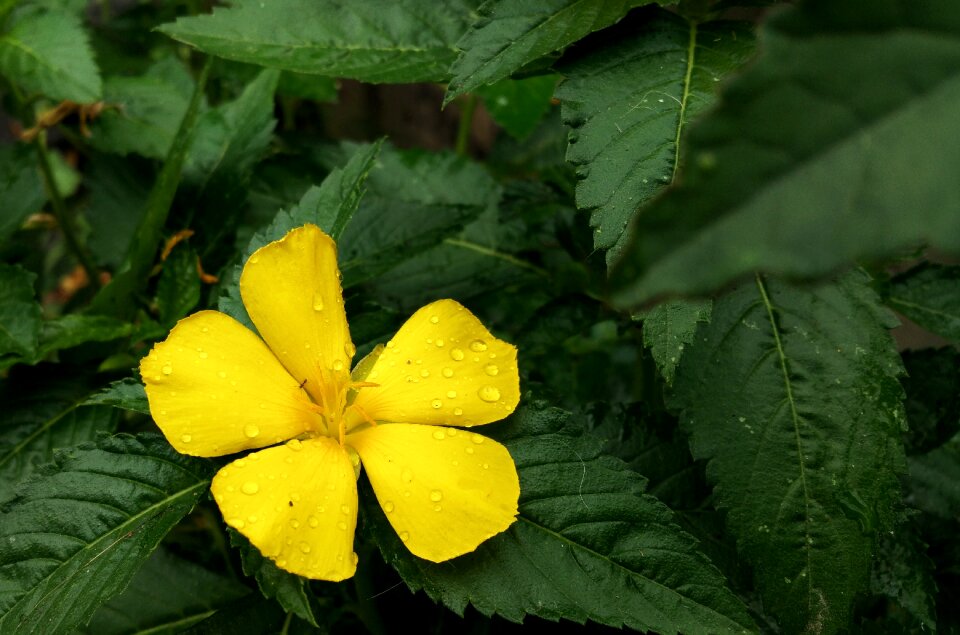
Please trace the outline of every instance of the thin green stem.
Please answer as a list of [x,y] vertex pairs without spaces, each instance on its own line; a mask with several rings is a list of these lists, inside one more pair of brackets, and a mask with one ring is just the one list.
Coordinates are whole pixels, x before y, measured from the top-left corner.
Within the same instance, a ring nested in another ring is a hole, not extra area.
[[45,134],[41,133],[34,141],[34,145],[37,152],[39,165],[50,200],[54,215],[66,241],[68,247],[85,272],[93,288],[99,290],[101,286],[99,276],[99,272],[93,260],[80,239],[75,226],[67,211],[65,203],[55,181],[48,152],[46,147]]
[[280,635],[288,635],[290,627],[292,623],[293,613],[289,612],[286,615],[285,619],[280,632]]
[[469,148],[470,132],[471,134],[474,113],[476,108],[478,99],[476,95],[470,94],[462,103],[458,130],[455,148],[456,153],[461,156],[466,156]]

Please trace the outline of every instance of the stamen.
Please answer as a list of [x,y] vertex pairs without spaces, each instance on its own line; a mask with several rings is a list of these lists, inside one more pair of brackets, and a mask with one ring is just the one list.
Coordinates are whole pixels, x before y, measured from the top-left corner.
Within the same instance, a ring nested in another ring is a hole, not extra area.
[[355,403],[352,407],[361,415],[364,420],[370,424],[375,427],[378,425],[374,419],[360,406]]

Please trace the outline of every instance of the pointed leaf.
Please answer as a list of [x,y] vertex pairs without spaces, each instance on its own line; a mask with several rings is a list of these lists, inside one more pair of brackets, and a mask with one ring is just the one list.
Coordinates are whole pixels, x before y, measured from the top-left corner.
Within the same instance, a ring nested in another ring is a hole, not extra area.
[[84,405],[106,405],[143,414],[150,414],[149,406],[143,383],[134,378],[126,378],[114,382],[99,392],[92,395],[83,402]]
[[64,634],[85,623],[102,603],[123,590],[166,533],[190,510],[209,485],[212,470],[209,462],[179,455],[160,435],[114,436],[96,444],[59,453],[55,464],[22,486],[16,499],[5,506],[0,520],[0,632]]
[[37,356],[41,324],[41,309],[35,299],[34,286],[36,275],[18,266],[0,263],[0,369],[19,358],[33,359]]
[[944,445],[926,454],[910,457],[909,462],[911,496],[909,501],[921,510],[940,517],[955,520],[960,514],[960,434]]
[[42,358],[52,352],[77,346],[87,342],[105,342],[129,336],[133,328],[130,323],[104,316],[99,316],[79,314],[69,314],[42,322],[38,357]]
[[[670,510],[643,491],[645,480],[613,457],[601,454],[601,441],[583,433],[583,425],[561,410],[548,408],[542,403],[524,408],[487,433],[505,444],[516,462],[522,484],[518,519],[506,532],[482,544],[476,551],[446,563],[434,564],[410,555],[376,504],[366,504],[365,515],[388,562],[394,566],[411,589],[421,589],[461,615],[469,603],[485,615],[497,614],[518,623],[527,613],[551,620],[595,621],[602,624],[663,633],[747,633],[756,629],[742,604],[725,585],[723,577],[697,549],[692,538],[679,529]],[[361,500],[374,499],[367,486]]]
[[693,342],[696,331],[700,323],[709,321],[712,305],[709,300],[674,300],[659,304],[643,315],[643,343],[649,348],[656,364],[668,385],[673,383],[676,368],[679,364],[685,347]]
[[673,180],[680,163],[679,144],[688,123],[714,103],[718,82],[743,65],[755,50],[752,24],[737,22],[715,22],[699,24],[660,9],[639,12],[619,25],[587,39],[563,59],[557,70],[567,78],[555,93],[562,103],[563,122],[571,128],[566,159],[577,167],[578,179],[576,197],[578,208],[590,210],[595,248],[607,249],[607,264],[616,260],[626,241],[625,228],[640,207]]
[[899,275],[891,281],[887,301],[890,306],[923,327],[960,345],[960,266],[946,266],[931,264],[926,264]]
[[853,599],[868,588],[871,560],[879,531],[892,528],[893,513],[900,500],[898,476],[905,468],[900,428],[904,424],[903,393],[897,379],[903,368],[887,329],[895,323],[866,284],[866,275],[855,273],[807,291],[759,277],[716,301],[710,323],[701,327],[692,346],[686,349],[674,382],[673,406],[681,410],[681,424],[689,431],[694,458],[709,460],[708,475],[715,483],[720,506],[728,510],[727,523],[745,560],[751,564],[765,606],[788,632],[812,631],[831,633],[848,628]]
[[0,73],[29,93],[38,93],[55,101],[70,100],[81,103],[95,102],[101,98],[101,79],[85,32],[78,17],[68,12],[31,10],[20,13],[12,26],[0,39]]
[[250,0],[238,0],[229,8],[216,8],[211,15],[181,18],[174,23],[163,25],[160,30],[173,38],[213,55],[233,60],[296,72],[350,78],[373,83],[401,83],[445,80],[448,76],[447,69],[456,57],[454,44],[466,29],[471,3],[467,0],[438,3],[427,0],[396,0],[386,3],[369,0],[342,2],[331,0],[273,0],[267,3]]
[[764,49],[756,62],[723,89],[719,106],[690,130],[682,184],[644,209],[635,219],[629,244],[610,281],[617,304],[631,307],[663,294],[707,293],[757,269],[793,277],[820,277],[859,258],[883,257],[923,242],[943,250],[960,252],[960,197],[942,184],[951,182],[960,167],[960,119],[955,116],[960,94],[960,3],[944,0],[882,0],[870,3],[811,0],[771,14],[760,39]]
[[[456,45],[463,51],[451,68],[452,76],[445,101],[449,102],[457,96],[472,91],[483,84],[490,84],[507,77],[531,61],[563,48],[592,32],[606,27],[618,21],[633,7],[654,2],[650,0],[488,0],[478,10],[479,17]],[[665,4],[669,0],[658,0]]]
[[33,149],[25,144],[0,146],[0,243],[19,228],[28,215],[40,211],[46,199]]

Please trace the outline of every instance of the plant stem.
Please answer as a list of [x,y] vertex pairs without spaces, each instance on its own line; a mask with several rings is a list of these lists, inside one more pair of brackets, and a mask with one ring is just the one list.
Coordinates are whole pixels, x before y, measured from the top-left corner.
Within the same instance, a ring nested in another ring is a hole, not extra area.
[[92,258],[80,240],[76,229],[68,213],[63,199],[55,182],[45,141],[45,133],[41,133],[34,142],[38,157],[38,161],[55,216],[69,248],[85,272],[91,285],[95,290],[99,290],[101,286],[98,270]]
[[456,153],[461,156],[466,156],[468,152],[469,146],[470,134],[472,129],[473,117],[477,103],[477,99],[476,95],[471,94],[462,103],[458,130],[455,149]]

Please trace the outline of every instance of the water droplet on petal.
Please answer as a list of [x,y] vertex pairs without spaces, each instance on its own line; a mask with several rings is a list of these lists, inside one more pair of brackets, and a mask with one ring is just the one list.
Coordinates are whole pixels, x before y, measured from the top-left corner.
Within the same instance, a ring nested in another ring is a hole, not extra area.
[[467,447],[466,446],[465,451],[467,454],[473,454],[474,452],[474,448],[472,447]]
[[340,521],[337,523],[337,527],[341,530],[345,530],[347,529],[347,525],[344,521]]
[[324,304],[323,299],[321,293],[318,292],[314,294],[313,301],[312,305],[314,310],[319,312],[324,309]]
[[339,371],[343,370],[344,366],[344,364],[342,360],[338,359],[335,359],[332,365],[334,370],[339,372]]
[[426,378],[430,376],[430,374],[429,370],[425,369],[423,369],[420,374],[421,374],[422,377]]
[[299,546],[301,552],[305,554],[310,553],[311,549],[311,548],[309,544],[305,542],[301,542]]
[[455,416],[460,416],[464,413],[463,412],[462,408],[457,407],[456,409],[455,407],[453,412]]
[[399,536],[403,542],[407,542],[409,540],[410,536],[409,532],[405,531],[401,532],[400,532]]
[[170,364],[166,364],[162,367],[161,372],[166,375],[170,375],[172,372],[172,367]]
[[478,434],[474,434],[470,436],[473,443],[478,445],[484,443],[485,439],[486,438]]
[[218,377],[222,378],[220,379],[224,379],[227,377],[227,373],[226,372],[221,370],[222,371],[218,371]]
[[432,490],[430,494],[430,500],[434,502],[438,502],[438,501],[442,500],[443,496],[441,490]]
[[442,338],[438,338],[435,343],[435,345],[439,348],[440,348],[444,347],[445,343],[443,339]]
[[446,396],[451,399],[458,397],[457,396],[457,392],[453,390],[451,390],[446,393]]
[[446,434],[444,430],[440,429],[436,430],[432,433],[433,438],[437,440],[443,440],[446,438]]
[[390,513],[394,511],[395,507],[394,503],[390,501],[386,501],[383,505],[383,508],[386,513]]
[[500,390],[496,387],[491,385],[487,385],[480,388],[478,392],[480,399],[486,402],[495,402],[499,400],[501,396]]
[[249,424],[244,427],[244,434],[249,438],[255,438],[260,434],[260,430],[257,426],[252,424]]
[[439,321],[439,317],[435,315],[430,317],[430,322],[434,324],[437,324]]
[[461,349],[457,348],[453,348],[450,352],[450,357],[455,361],[462,361],[464,358],[464,353]]
[[442,371],[442,375],[446,378],[450,378],[453,377],[454,373],[452,369],[448,367],[444,367]]
[[341,505],[340,509],[341,513],[345,514],[345,515],[350,513],[350,507],[346,505]]
[[253,255],[249,258],[248,262],[252,264],[257,264],[259,261],[259,256],[255,255]]
[[442,511],[442,506],[438,504],[433,507],[434,512],[438,512]]
[[431,407],[434,409],[438,409],[442,407],[442,401],[438,399],[434,399],[431,403]]
[[180,436],[182,443],[190,443],[192,440],[192,436],[189,434],[184,434]]
[[294,529],[298,529],[300,526],[300,522],[296,519],[291,519],[289,525]]
[[470,349],[475,352],[481,352],[486,351],[488,347],[485,341],[479,339],[473,341],[470,345]]
[[[454,428],[448,428],[446,431],[449,437],[454,437],[458,434],[458,430]],[[455,415],[456,413],[457,415],[456,410],[460,410],[459,409],[455,409]]]
[[308,517],[307,521],[309,526],[312,527],[317,527],[319,523],[319,520],[314,516],[312,515]]
[[489,364],[484,369],[487,375],[491,376],[495,376],[499,374],[499,369],[497,365],[493,364]]
[[227,522],[231,526],[240,529],[244,528],[245,523],[242,519],[236,518],[231,519]]
[[259,486],[257,482],[249,481],[242,485],[241,490],[244,494],[251,495],[257,494],[259,490]]
[[298,439],[292,439],[286,443],[286,447],[293,451],[300,451],[302,448],[302,442]]

